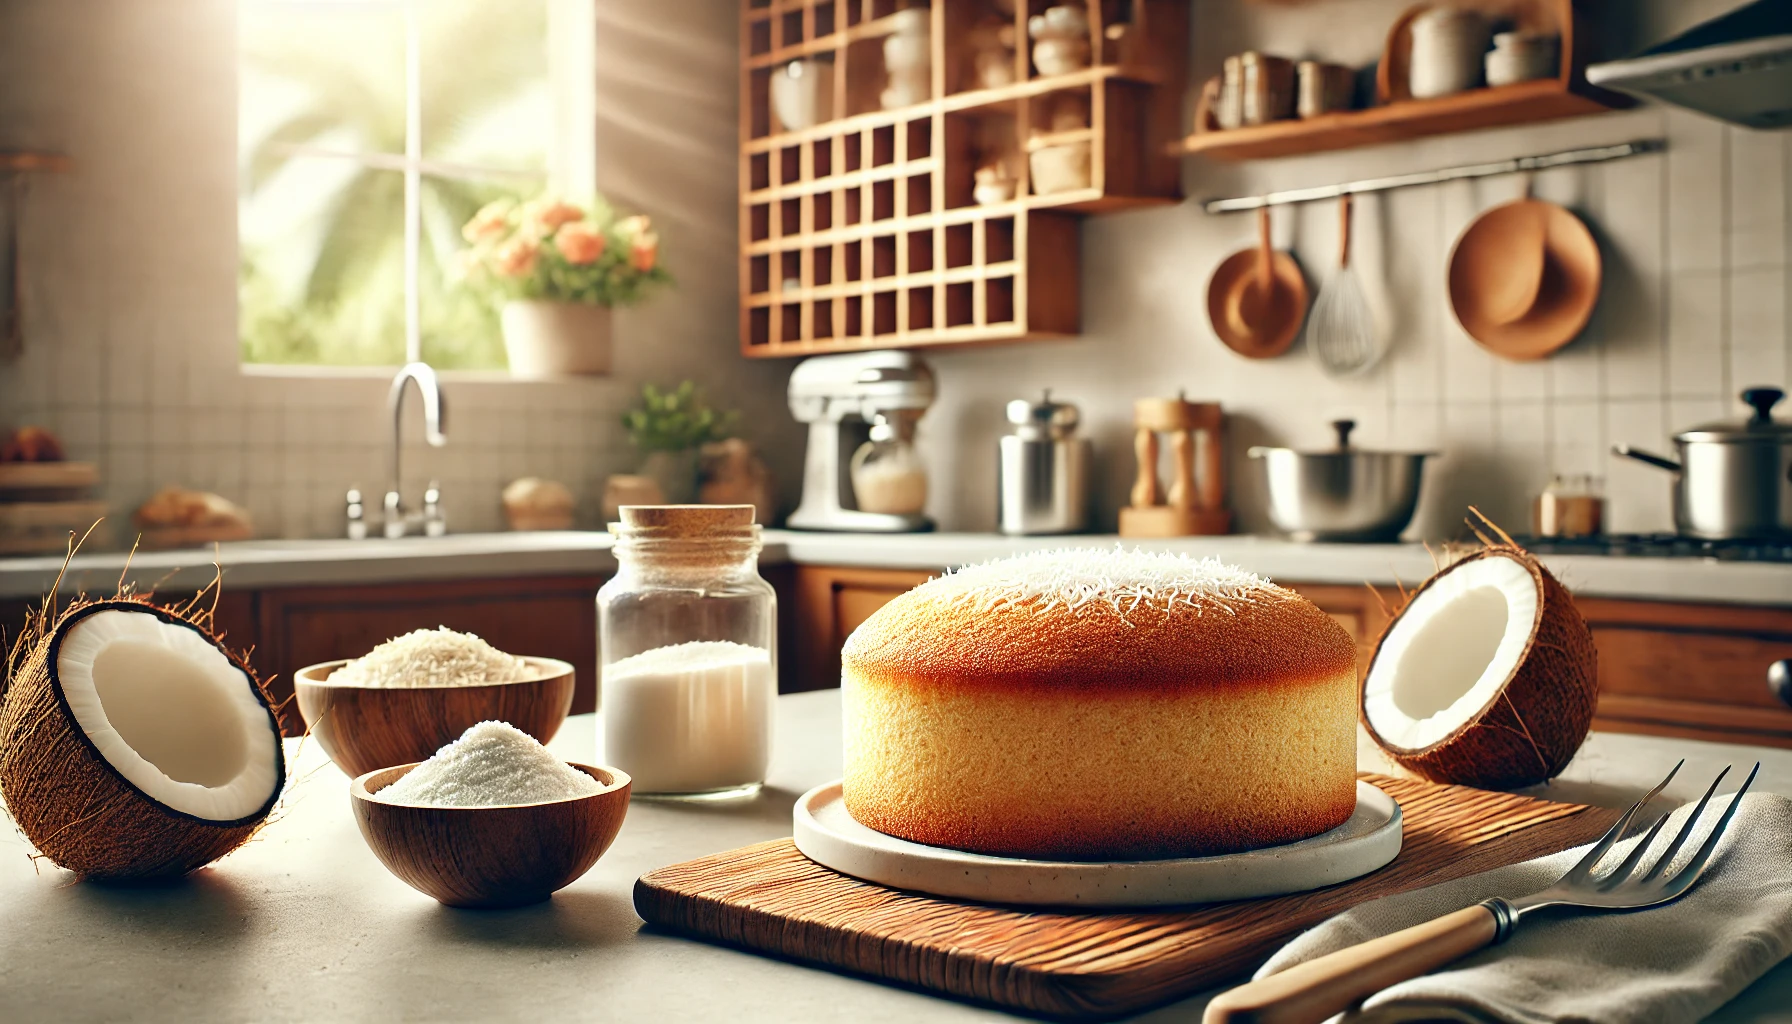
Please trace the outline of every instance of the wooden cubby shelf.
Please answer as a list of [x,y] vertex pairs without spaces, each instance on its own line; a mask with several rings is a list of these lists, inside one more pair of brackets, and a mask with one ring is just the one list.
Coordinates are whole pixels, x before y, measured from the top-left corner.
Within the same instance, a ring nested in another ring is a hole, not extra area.
[[[752,357],[794,356],[857,349],[980,343],[1075,335],[1080,328],[1078,219],[1083,215],[1178,200],[1180,115],[1187,0],[1090,0],[1091,66],[1062,74],[1042,76],[1032,64],[1026,21],[1053,4],[1047,0],[1019,0],[1007,14],[992,0],[744,0],[740,169],[741,346]],[[884,44],[913,8],[926,12],[932,81],[923,102],[882,110]],[[794,60],[818,61],[831,86],[831,119],[791,129],[780,123],[771,97],[774,74]],[[1016,42],[1012,83],[986,88],[974,77],[969,29],[1011,19]],[[1032,151],[1086,147],[1087,170],[1056,190],[1031,178]],[[1013,199],[981,205],[974,199],[975,170],[994,163],[1006,168],[1016,184]],[[1112,23],[1122,9],[1133,12],[1131,25]],[[1073,110],[1073,125],[1052,113]]]

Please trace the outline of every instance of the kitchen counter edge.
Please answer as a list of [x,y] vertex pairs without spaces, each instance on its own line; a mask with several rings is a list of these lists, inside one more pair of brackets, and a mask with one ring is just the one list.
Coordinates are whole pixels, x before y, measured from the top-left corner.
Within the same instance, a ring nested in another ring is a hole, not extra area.
[[[1131,546],[1213,557],[1274,579],[1317,584],[1416,585],[1434,570],[1433,554],[1421,544],[1306,544],[1258,536],[1187,537],[1162,540],[1123,540],[1115,536],[1023,537],[962,533],[888,535],[808,533],[767,530],[761,564],[932,570],[1053,547]],[[467,534],[434,539],[250,541],[220,545],[215,554],[228,590],[255,590],[280,587],[372,584],[457,579],[604,574],[616,568],[609,536],[601,532],[567,532]],[[1549,555],[1542,560],[1573,591],[1587,596],[1776,606],[1792,604],[1792,565],[1685,558]],[[213,551],[138,552],[129,562],[123,552],[76,556],[61,584],[62,595],[112,593],[121,577],[164,592],[201,587],[215,574]],[[0,558],[0,598],[34,598],[47,592],[63,568],[61,557]]]

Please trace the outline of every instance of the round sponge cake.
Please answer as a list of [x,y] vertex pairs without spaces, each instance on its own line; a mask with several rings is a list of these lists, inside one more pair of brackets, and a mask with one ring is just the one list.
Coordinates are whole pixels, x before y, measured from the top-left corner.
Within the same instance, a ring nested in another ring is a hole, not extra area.
[[1085,549],[1037,553],[971,566],[928,582],[885,605],[854,632],[843,649],[846,808],[856,820],[880,832],[924,844],[1003,856],[1062,860],[1121,860],[1199,856],[1295,841],[1340,826],[1355,810],[1355,645],[1347,632],[1311,602],[1260,577],[1208,560],[1140,551]]

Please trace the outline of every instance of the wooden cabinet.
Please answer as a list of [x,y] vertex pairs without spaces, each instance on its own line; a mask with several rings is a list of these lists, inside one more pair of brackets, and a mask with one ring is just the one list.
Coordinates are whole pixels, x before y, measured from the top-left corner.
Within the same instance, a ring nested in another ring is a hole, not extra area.
[[859,624],[892,599],[940,573],[917,570],[898,570],[797,566],[792,579],[785,662],[789,669],[785,690],[816,690],[840,685],[840,651],[846,639]]
[[1767,688],[1767,671],[1773,661],[1792,657],[1792,609],[1689,604],[1585,598],[1576,602],[1592,628],[1600,658],[1600,696],[1595,729],[1792,747],[1792,711]]

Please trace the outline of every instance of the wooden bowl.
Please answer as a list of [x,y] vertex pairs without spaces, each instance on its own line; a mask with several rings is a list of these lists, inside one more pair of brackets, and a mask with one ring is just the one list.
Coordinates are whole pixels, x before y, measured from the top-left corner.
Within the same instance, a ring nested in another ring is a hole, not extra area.
[[414,888],[449,906],[491,908],[511,907],[540,902],[586,873],[612,844],[626,815],[632,783],[630,777],[617,769],[569,763],[604,786],[598,794],[547,803],[485,807],[417,807],[380,802],[371,796],[417,767],[416,763],[376,770],[351,781],[351,801],[358,826],[372,851],[393,874]]
[[522,659],[539,674],[537,678],[498,684],[446,687],[368,687],[327,683],[328,676],[346,663],[346,659],[306,667],[295,675],[295,690],[301,712],[310,732],[346,775],[357,776],[377,769],[423,761],[474,725],[485,720],[505,721],[545,744],[558,732],[570,709],[575,683],[573,666],[554,659],[527,657]]
[[1305,319],[1309,301],[1308,287],[1299,265],[1288,252],[1276,251],[1272,258],[1272,295],[1264,305],[1267,315],[1259,323],[1241,324],[1239,314],[1244,290],[1251,287],[1257,275],[1259,255],[1256,247],[1235,252],[1219,265],[1210,279],[1207,294],[1208,313],[1216,334],[1227,347],[1240,355],[1254,359],[1274,358],[1286,352],[1293,344]]
[[[1545,358],[1573,341],[1588,324],[1602,287],[1602,256],[1592,233],[1574,213],[1555,204],[1526,199],[1487,209],[1459,238],[1450,257],[1447,282],[1448,301],[1463,328],[1479,345],[1508,360],[1527,361]],[[1516,317],[1503,300],[1506,288],[1490,283],[1489,268],[1524,275],[1527,290],[1535,273],[1533,300]],[[1528,238],[1524,244],[1542,246],[1542,264],[1514,255],[1514,239],[1526,232],[1514,230],[1511,222],[1535,217],[1543,222],[1542,239]]]

